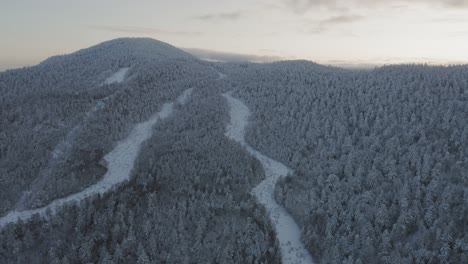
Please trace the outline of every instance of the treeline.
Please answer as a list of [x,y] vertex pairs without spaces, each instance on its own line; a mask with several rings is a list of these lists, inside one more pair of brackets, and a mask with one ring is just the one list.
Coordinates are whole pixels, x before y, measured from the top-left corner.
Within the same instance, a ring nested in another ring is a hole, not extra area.
[[278,185],[275,196],[292,214],[304,229],[303,240],[319,263],[468,263],[468,206],[468,67],[436,67],[416,65],[389,66],[366,72],[344,71],[300,62],[296,65],[278,63],[265,65],[247,64],[235,67],[231,76],[239,76],[230,80],[239,97],[251,108],[253,115],[246,139],[254,148],[292,167],[296,173]]

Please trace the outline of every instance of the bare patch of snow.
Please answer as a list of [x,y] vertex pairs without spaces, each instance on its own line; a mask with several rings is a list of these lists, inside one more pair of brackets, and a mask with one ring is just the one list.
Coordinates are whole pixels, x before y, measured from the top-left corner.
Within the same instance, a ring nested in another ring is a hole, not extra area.
[[283,263],[313,263],[312,257],[306,249],[301,240],[301,233],[299,227],[285,209],[276,203],[274,196],[275,185],[279,179],[292,173],[291,169],[279,162],[271,159],[262,154],[247,144],[245,140],[245,128],[247,125],[250,112],[247,106],[240,101],[232,97],[230,93],[222,94],[227,100],[230,107],[230,124],[227,125],[225,135],[245,147],[248,152],[260,161],[265,171],[266,179],[254,188],[252,192],[260,203],[265,207],[267,211],[275,229],[277,237],[280,243],[281,254]]
[[138,156],[142,143],[151,137],[152,133],[152,127],[160,120],[167,118],[173,113],[175,104],[185,104],[192,92],[192,89],[188,89],[173,102],[164,104],[159,112],[155,113],[149,120],[140,123],[135,126],[127,138],[119,142],[115,148],[103,158],[107,163],[108,170],[104,176],[100,181],[78,193],[59,199],[53,201],[45,207],[23,211],[12,211],[5,216],[0,218],[0,228],[7,224],[15,222],[19,219],[25,220],[30,219],[33,215],[38,214],[46,217],[48,210],[53,215],[62,205],[74,202],[78,202],[86,198],[106,193],[130,178],[135,161]]
[[104,83],[106,84],[119,83],[123,82],[127,73],[129,69],[127,66],[126,68],[122,68],[120,69],[112,75],[106,79]]
[[179,104],[183,105],[186,104],[193,91],[193,88],[192,88],[185,90],[176,100]]
[[221,80],[227,77],[227,75],[223,73],[219,72],[218,71],[218,75],[219,75],[217,80]]

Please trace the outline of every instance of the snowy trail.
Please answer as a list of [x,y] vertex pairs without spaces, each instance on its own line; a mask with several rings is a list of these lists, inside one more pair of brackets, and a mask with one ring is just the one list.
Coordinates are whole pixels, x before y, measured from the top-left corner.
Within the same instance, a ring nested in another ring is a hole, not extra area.
[[[71,130],[61,142],[59,142],[52,152],[52,155],[45,170],[40,175],[49,175],[55,166],[61,161],[66,160],[69,156],[73,147],[74,142],[78,136],[81,128],[81,124],[74,126]],[[86,112],[84,119],[82,123],[86,123],[89,119],[95,115],[97,111],[103,109],[105,106],[105,101],[109,99],[113,95],[109,95],[102,99],[98,100],[92,108],[92,109]],[[122,68],[105,80],[105,84],[119,83],[124,81],[126,74],[130,68]],[[37,184],[33,182],[32,186],[36,186]],[[40,176],[39,179],[44,178]]]
[[219,76],[218,76],[217,80],[221,80],[226,78],[228,76],[226,74],[219,72],[218,73]]
[[305,247],[301,240],[301,233],[299,228],[292,217],[288,214],[284,208],[277,204],[274,198],[274,190],[277,182],[280,178],[292,173],[292,170],[283,164],[267,157],[254,149],[245,142],[245,128],[248,122],[250,111],[247,106],[237,99],[232,97],[230,93],[222,94],[227,100],[230,107],[230,124],[227,126],[225,135],[245,147],[247,151],[258,159],[261,163],[265,171],[266,179],[264,180],[252,190],[258,201],[265,207],[274,226],[280,245],[282,260],[283,263],[313,263],[313,259]]
[[[37,178],[32,182],[31,186],[31,190],[23,193],[23,194],[15,206],[15,210],[23,210],[25,205],[29,203],[32,198],[33,200],[39,189],[43,188],[49,178],[49,176],[57,166],[64,163],[69,157],[73,148],[74,143],[81,132],[81,123],[73,127],[63,140],[58,143],[53,150],[51,156],[48,161],[47,166],[42,170],[40,172]],[[97,101],[91,110],[86,113],[82,123],[86,123],[89,119],[95,115],[98,110],[104,108],[105,104],[105,100],[107,100],[109,96]]]
[[175,104],[185,104],[192,93],[192,89],[188,89],[181,94],[174,102],[164,104],[159,112],[155,113],[149,120],[140,123],[135,126],[127,138],[119,142],[115,148],[103,158],[108,162],[108,170],[104,176],[100,181],[78,193],[59,199],[53,201],[45,207],[23,211],[13,211],[5,216],[0,218],[0,228],[9,223],[18,221],[18,219],[27,220],[37,213],[44,216],[49,209],[53,215],[62,205],[73,202],[78,202],[86,198],[100,194],[103,194],[111,190],[117,185],[129,179],[136,159],[139,153],[140,148],[143,142],[150,138],[152,134],[152,128],[159,120],[167,118],[173,113]]
[[127,72],[128,72],[129,68],[128,67],[126,68],[122,68],[120,69],[115,73],[106,79],[104,83],[105,84],[119,83],[123,82]]

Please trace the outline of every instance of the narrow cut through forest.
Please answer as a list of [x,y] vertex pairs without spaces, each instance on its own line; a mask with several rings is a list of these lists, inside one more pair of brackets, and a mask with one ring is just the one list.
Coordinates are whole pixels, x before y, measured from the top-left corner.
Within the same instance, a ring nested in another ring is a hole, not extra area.
[[136,125],[128,136],[128,137],[118,143],[114,149],[104,157],[105,162],[107,165],[107,172],[99,182],[79,192],[60,199],[55,200],[45,206],[40,208],[22,211],[12,211],[0,219],[0,228],[9,223],[17,222],[20,219],[24,221],[32,217],[33,215],[38,214],[45,217],[49,212],[55,214],[57,209],[67,203],[75,202],[77,203],[86,198],[106,193],[125,181],[129,180],[135,162],[143,143],[152,136],[152,129],[160,120],[165,119],[173,114],[175,104],[185,104],[194,89],[190,88],[182,93],[174,102],[166,103],[162,106],[160,111],[156,113],[148,120]]
[[269,158],[252,148],[245,140],[245,132],[250,114],[248,107],[239,100],[231,96],[230,92],[223,94],[230,107],[230,124],[227,125],[225,136],[237,142],[241,145],[252,155],[259,160],[262,165],[265,172],[265,179],[252,190],[252,194],[257,198],[258,202],[265,207],[274,226],[280,245],[282,261],[287,264],[313,263],[312,257],[305,247],[301,239],[301,231],[289,213],[275,201],[274,194],[275,187],[278,180],[291,174],[292,170],[283,164]]

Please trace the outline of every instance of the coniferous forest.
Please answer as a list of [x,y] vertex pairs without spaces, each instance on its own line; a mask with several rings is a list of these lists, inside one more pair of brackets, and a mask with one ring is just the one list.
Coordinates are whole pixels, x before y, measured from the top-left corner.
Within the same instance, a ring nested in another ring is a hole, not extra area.
[[[285,261],[275,219],[251,191],[268,178],[270,171],[259,157],[251,154],[252,149],[292,169],[273,186],[273,198],[294,220],[300,231],[300,241],[316,263],[468,263],[468,66],[393,65],[367,70],[352,70],[325,66],[306,61],[284,61],[264,64],[254,63],[227,63],[202,61],[168,44],[150,39],[126,39],[113,40],[67,55],[55,56],[35,66],[0,72],[0,263],[280,263]],[[241,101],[249,111],[245,134],[246,145],[227,138],[226,131],[239,117],[223,95],[228,94]],[[118,147],[124,144],[130,145],[143,137],[138,131],[146,120],[156,120],[132,159],[129,149]],[[111,185],[107,178],[116,175],[111,154],[126,162],[119,165],[130,173]],[[107,190],[89,191],[105,185]],[[78,196],[85,191],[91,195]]]

